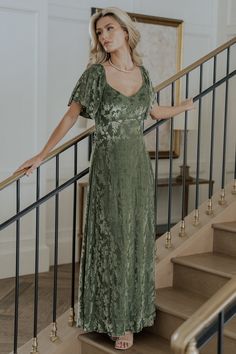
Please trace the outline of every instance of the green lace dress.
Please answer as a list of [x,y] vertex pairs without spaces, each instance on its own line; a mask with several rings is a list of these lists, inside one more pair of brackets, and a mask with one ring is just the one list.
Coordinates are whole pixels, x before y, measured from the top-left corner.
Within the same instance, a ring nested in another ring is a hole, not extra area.
[[155,228],[154,205],[154,174],[143,136],[143,120],[148,118],[149,113],[156,100],[155,94],[148,70],[144,66],[140,66],[143,79],[142,87],[132,96],[126,96],[110,86],[106,79],[105,70],[102,64],[93,64],[82,73],[74,89],[68,103],[68,107],[73,100],[82,104],[82,110],[80,116],[95,120],[95,140],[91,157],[84,232],[82,244],[79,277],[78,313],[77,326],[86,331],[104,332],[113,336],[122,336],[127,329],[138,333],[143,327],[153,325],[156,314],[155,301]]

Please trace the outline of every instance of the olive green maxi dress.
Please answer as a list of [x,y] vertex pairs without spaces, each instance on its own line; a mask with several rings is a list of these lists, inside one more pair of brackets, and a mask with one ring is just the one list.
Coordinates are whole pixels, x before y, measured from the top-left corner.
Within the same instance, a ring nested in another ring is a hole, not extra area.
[[122,336],[127,329],[138,333],[143,327],[153,325],[156,314],[155,301],[155,228],[154,205],[154,174],[143,136],[143,120],[148,118],[150,111],[156,100],[154,90],[148,70],[144,66],[140,66],[143,79],[141,88],[134,94],[130,96],[125,95],[110,86],[106,80],[105,69],[102,64],[91,64],[82,74],[75,86],[68,103],[68,107],[73,100],[82,104],[82,110],[80,116],[95,120],[95,141],[92,152],[90,165],[85,224],[81,252],[81,260],[79,274],[79,286],[77,327],[81,327],[85,331],[104,332],[113,336]]

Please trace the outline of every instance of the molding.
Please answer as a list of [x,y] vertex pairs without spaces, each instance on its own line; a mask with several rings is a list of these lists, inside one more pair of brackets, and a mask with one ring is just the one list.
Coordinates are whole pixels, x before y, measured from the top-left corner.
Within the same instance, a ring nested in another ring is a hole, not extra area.
[[[34,19],[33,28],[29,28],[29,30],[34,32],[34,51],[32,58],[34,67],[33,71],[35,87],[34,88],[34,97],[32,102],[33,108],[33,123],[34,125],[32,134],[34,134],[32,149],[33,150],[37,151],[40,144],[44,137],[46,122],[42,118],[46,117],[46,111],[47,69],[47,24],[45,20],[47,17],[47,0],[43,0],[39,1],[35,0],[21,0],[20,2],[16,0],[0,0],[0,11],[19,13],[30,13],[34,15]],[[39,116],[42,119],[38,119]]]
[[[161,177],[166,178],[170,175],[168,175],[169,164],[168,160],[160,160],[160,164],[162,162],[166,164],[159,167],[158,176]],[[174,160],[173,164],[173,168],[172,173],[173,176],[178,175],[179,175],[180,170],[179,166],[182,165],[182,159],[175,162]],[[190,167],[190,174],[192,174],[196,172],[196,161],[194,160],[188,160],[188,164]],[[200,164],[200,179],[202,173],[206,172],[207,162],[205,161],[201,161]],[[155,162],[152,163],[154,169],[155,163]],[[159,170],[162,169],[162,171]],[[164,169],[165,167],[165,171]]]
[[184,35],[188,34],[186,35],[192,34],[195,36],[205,36],[210,37],[214,36],[216,27],[215,25],[201,25],[195,24],[188,22],[184,22]]
[[[77,8],[82,10],[85,8],[81,6],[82,2],[78,2],[78,0],[48,0],[49,7],[51,5],[58,7],[62,7],[63,8],[67,7],[70,8]],[[91,4],[86,4],[89,5]]]
[[0,0],[0,9],[4,8],[8,9],[29,11],[34,11],[32,12],[38,11],[41,5],[38,4],[40,3],[36,0],[21,0],[20,2],[17,0]]
[[[39,54],[39,27],[40,29],[39,22],[39,13],[40,9],[36,8],[24,8],[18,5],[15,9],[11,7],[4,8],[3,12],[8,13],[14,13],[19,15],[28,15],[33,16],[33,26],[28,30],[34,33],[34,37],[32,54],[31,59],[33,63],[33,77],[35,84],[34,83],[33,101],[30,103],[33,107],[33,115],[32,119],[33,123],[33,131],[34,137],[33,139],[34,143],[32,147],[36,152],[37,149],[38,135],[38,116],[37,107],[39,106],[38,101],[38,96],[39,74],[38,62]],[[0,11],[2,9],[0,3]]]
[[[59,181],[65,181],[70,178],[74,175],[73,169],[70,167],[62,167],[60,171],[60,176]],[[55,183],[55,168],[53,168],[49,167],[47,170],[46,182],[49,182],[54,181]],[[78,173],[83,171],[85,169],[91,166],[90,165],[89,163],[87,166],[83,166],[78,168]],[[81,178],[84,179],[85,177],[85,176]],[[89,174],[85,175],[88,176],[88,175]]]
[[[1,247],[0,254],[0,279],[2,279],[11,277],[15,277],[15,246],[10,250],[6,250]],[[20,275],[34,274],[35,265],[34,263],[35,257],[35,249],[32,247],[26,247],[24,248],[21,244],[20,253]],[[49,248],[45,245],[39,245],[39,272],[45,272],[49,271]]]
[[85,9],[75,5],[73,6],[69,4],[65,5],[57,4],[53,3],[49,3],[48,8],[48,15],[49,19],[65,20],[76,21],[76,22],[80,21],[80,23],[87,24],[89,23],[90,12],[90,8],[85,10]]
[[[11,250],[13,247],[15,250],[15,243],[16,245],[15,237],[16,239],[15,233],[12,232],[8,234],[0,238],[0,255],[2,251],[3,253],[3,249],[2,245],[4,244],[4,251]],[[35,247],[35,234],[28,234],[26,237],[25,235],[22,231],[21,233],[20,240],[20,247],[26,248],[30,248]],[[44,240],[41,236],[39,243],[43,246],[43,242]]]
[[[72,228],[60,228],[58,234],[58,264],[64,264],[71,263],[72,259]],[[49,262],[50,266],[54,264],[54,230],[47,231],[46,236],[47,243],[49,250]],[[76,251],[75,260],[78,261],[78,230],[76,230],[76,246],[75,244]]]

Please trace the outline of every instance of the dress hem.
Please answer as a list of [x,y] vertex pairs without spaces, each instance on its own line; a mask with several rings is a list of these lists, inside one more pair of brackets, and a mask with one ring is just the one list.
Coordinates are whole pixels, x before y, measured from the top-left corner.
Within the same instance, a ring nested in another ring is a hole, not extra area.
[[132,331],[133,333],[137,333],[141,331],[145,327],[149,327],[153,325],[156,317],[156,311],[155,309],[155,313],[150,316],[149,318],[142,320],[140,324],[138,325],[131,324],[130,326],[126,325],[124,330],[123,328],[122,330],[115,333],[113,331],[109,330],[104,326],[103,325],[91,326],[82,326],[79,322],[79,320],[77,320],[76,327],[80,328],[86,332],[91,332],[106,333],[110,336],[120,336],[124,335],[124,332],[127,331]]

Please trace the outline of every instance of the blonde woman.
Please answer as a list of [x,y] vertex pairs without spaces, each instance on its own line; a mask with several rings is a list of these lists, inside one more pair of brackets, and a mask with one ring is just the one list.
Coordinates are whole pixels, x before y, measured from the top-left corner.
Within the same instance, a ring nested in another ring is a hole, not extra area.
[[95,121],[96,127],[96,137],[91,162],[85,227],[81,253],[81,259],[79,277],[79,296],[77,326],[87,331],[94,331],[106,333],[114,340],[116,349],[129,349],[133,344],[133,333],[139,332],[145,327],[153,325],[156,316],[155,301],[155,263],[154,258],[155,240],[154,193],[154,176],[150,160],[146,151],[142,132],[143,122],[150,115],[155,120],[172,117],[180,113],[194,108],[192,99],[187,100],[176,106],[157,106],[154,89],[147,69],[142,64],[142,60],[136,50],[140,35],[133,22],[127,13],[116,7],[109,7],[91,16],[89,29],[92,42],[89,63],[76,84],[69,100],[69,108],[40,153],[24,163],[17,169],[27,168],[27,176],[41,163],[43,159],[74,124],[79,115]]

